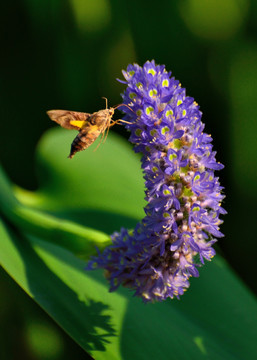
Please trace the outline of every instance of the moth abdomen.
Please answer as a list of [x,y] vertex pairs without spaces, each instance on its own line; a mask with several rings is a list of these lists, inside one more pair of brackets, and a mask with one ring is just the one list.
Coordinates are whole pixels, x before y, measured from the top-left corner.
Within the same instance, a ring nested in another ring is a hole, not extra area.
[[83,150],[83,143],[80,139],[78,134],[73,141],[71,145],[71,148],[70,153],[68,157],[69,158],[71,159],[77,152]]
[[86,149],[96,140],[100,133],[99,131],[90,131],[90,128],[88,128],[83,130],[76,136],[71,145],[71,148],[70,153],[68,157],[71,158],[78,152]]

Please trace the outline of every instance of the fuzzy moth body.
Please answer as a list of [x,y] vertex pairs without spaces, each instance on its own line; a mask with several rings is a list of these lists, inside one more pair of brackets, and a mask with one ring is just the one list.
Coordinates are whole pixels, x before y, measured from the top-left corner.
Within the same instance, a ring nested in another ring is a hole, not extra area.
[[116,122],[111,119],[114,113],[114,108],[107,108],[93,113],[94,114],[87,113],[64,110],[52,110],[46,111],[51,120],[55,121],[61,126],[66,129],[75,129],[79,131],[78,135],[76,136],[71,145],[70,155],[67,157],[72,158],[78,152],[87,149],[99,136],[99,135],[104,133],[110,126],[115,124]]

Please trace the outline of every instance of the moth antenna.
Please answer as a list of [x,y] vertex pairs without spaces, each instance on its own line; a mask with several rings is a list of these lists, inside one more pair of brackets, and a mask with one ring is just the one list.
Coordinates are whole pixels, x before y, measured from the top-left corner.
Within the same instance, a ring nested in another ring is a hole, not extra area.
[[102,97],[104,100],[105,98],[106,104],[106,110],[108,107],[108,101],[106,97]]
[[112,108],[114,109],[114,110],[121,106],[125,106],[130,109],[134,114],[135,112],[131,107],[126,104],[120,104]]

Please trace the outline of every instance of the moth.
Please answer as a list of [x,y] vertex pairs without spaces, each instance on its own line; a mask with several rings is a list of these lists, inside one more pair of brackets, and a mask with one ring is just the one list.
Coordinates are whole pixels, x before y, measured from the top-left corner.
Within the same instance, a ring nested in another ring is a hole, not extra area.
[[105,97],[106,103],[106,109],[100,110],[92,114],[88,113],[72,111],[64,110],[51,110],[47,111],[47,114],[51,120],[55,121],[65,129],[74,129],[79,131],[78,135],[76,136],[71,145],[70,153],[68,157],[73,158],[76,153],[83,150],[87,149],[91,144],[93,144],[100,134],[104,135],[105,131],[107,130],[106,138],[107,137],[109,129],[112,125],[118,124],[122,122],[129,123],[125,121],[120,119],[115,121],[112,119],[115,109],[121,106],[128,106],[125,104],[121,104],[115,107],[108,108],[107,101]]

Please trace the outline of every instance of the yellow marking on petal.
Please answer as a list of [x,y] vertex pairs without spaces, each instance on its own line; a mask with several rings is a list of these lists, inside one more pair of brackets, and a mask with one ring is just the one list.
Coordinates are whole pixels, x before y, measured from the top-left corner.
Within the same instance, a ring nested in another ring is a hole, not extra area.
[[153,69],[149,69],[148,72],[149,73],[150,73],[154,76],[156,73],[157,72]]
[[164,195],[170,195],[171,193],[171,191],[167,189],[166,188],[163,192]]
[[177,102],[177,106],[178,106],[184,102],[182,100],[178,100]]
[[185,109],[182,111],[182,116],[186,116],[186,112],[187,113]]
[[193,212],[201,210],[200,209],[200,207],[194,207],[192,210]]
[[170,162],[171,161],[176,158],[177,158],[177,155],[175,154],[170,154],[169,157]]
[[[150,132],[151,136],[153,136],[157,134],[157,130],[156,129],[152,129]],[[155,140],[155,139],[156,138],[152,139]]]
[[134,99],[136,97],[136,93],[132,92],[129,94],[130,99]]
[[161,129],[161,134],[164,135],[168,132],[170,131],[168,130],[170,130],[168,126],[166,126]]
[[171,116],[173,116],[173,110],[169,109],[171,110],[166,111],[166,117]]
[[146,108],[146,114],[149,115],[152,111],[153,113],[154,108],[151,106],[150,106]]
[[142,132],[142,129],[138,128],[139,129],[136,129],[135,133],[137,136],[141,136]]
[[149,96],[152,97],[157,94],[157,90],[155,89],[151,89],[149,92]]
[[81,128],[87,123],[86,121],[76,120],[72,120],[71,119],[70,124],[75,126]]
[[162,82],[162,87],[168,87],[169,86],[169,82],[168,79],[164,79]]

